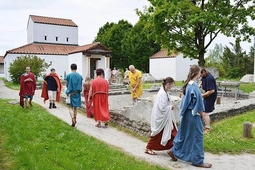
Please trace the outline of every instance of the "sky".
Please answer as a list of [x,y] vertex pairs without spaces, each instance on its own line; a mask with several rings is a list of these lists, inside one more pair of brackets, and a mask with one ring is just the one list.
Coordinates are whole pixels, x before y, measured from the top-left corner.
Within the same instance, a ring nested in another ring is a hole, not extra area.
[[[95,38],[100,27],[104,26],[105,22],[112,22],[116,23],[122,19],[126,20],[133,25],[139,20],[139,18],[134,10],[137,8],[142,11],[144,7],[149,5],[148,0],[7,0],[0,0],[0,24],[1,22],[0,31],[0,56],[4,56],[7,51],[27,44],[27,24],[29,15],[35,15],[51,17],[70,19],[78,25],[78,44],[81,45],[90,44]],[[234,42],[234,38],[227,38],[221,35],[220,34],[210,46],[212,50],[216,43],[229,46],[229,42]],[[249,51],[250,47],[254,45],[252,43],[245,42],[240,44],[244,50]],[[250,24],[255,26],[255,22]]]

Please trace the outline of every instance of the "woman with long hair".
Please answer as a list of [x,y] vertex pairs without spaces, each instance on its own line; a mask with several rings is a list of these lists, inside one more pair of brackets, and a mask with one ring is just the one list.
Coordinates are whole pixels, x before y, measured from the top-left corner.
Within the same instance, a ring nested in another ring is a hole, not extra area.
[[172,110],[174,109],[173,106],[169,92],[174,83],[174,82],[173,78],[169,77],[163,80],[162,85],[162,86],[157,94],[156,98],[155,98],[151,116],[151,135],[147,144],[146,148],[145,153],[152,155],[157,155],[155,154],[157,153],[152,150],[166,150],[170,149],[173,145],[173,140],[177,132],[177,128],[174,115]]
[[202,96],[198,86],[196,82],[199,78],[201,73],[200,71],[200,67],[196,65],[191,65],[188,75],[183,87],[183,95],[180,108],[182,109],[180,114],[181,118],[180,126],[179,124],[178,132],[174,140],[174,145],[168,152],[169,156],[171,157],[173,161],[177,161],[177,158],[187,162],[191,162],[192,165],[199,167],[205,168],[209,168],[213,165],[204,162],[204,149],[203,122],[205,119],[204,106]]

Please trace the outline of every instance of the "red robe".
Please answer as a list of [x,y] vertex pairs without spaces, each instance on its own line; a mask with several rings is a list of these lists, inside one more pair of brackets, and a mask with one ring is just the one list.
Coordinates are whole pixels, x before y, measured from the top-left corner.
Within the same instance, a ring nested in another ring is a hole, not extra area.
[[101,77],[97,77],[96,79],[92,80],[91,84],[92,88],[92,95],[93,101],[94,115],[95,121],[99,121],[106,122],[110,120],[110,116],[108,102],[108,93],[109,87],[108,83],[105,79]]
[[173,126],[174,128],[171,133],[171,139],[169,140],[168,141],[166,145],[164,146],[160,144],[161,142],[161,140],[163,132],[164,129],[160,130],[162,131],[156,135],[152,137],[152,136],[150,137],[146,147],[147,149],[158,150],[156,151],[163,150],[168,150],[172,148],[173,146],[173,141],[177,133],[177,131],[174,125]]
[[[50,73],[45,76],[45,77],[49,76],[53,76],[53,77],[55,80],[57,84],[57,86],[59,90],[58,92],[57,90],[56,101],[59,102],[60,102],[60,97],[62,89],[62,85],[59,78],[58,74],[56,73],[52,75],[50,75]],[[41,97],[44,98],[44,103],[49,99],[48,94],[47,85],[44,81],[42,88]]]
[[[30,72],[31,73],[27,74],[25,73],[20,76],[20,90],[19,94],[20,98],[20,106],[23,107],[24,107],[24,98],[26,94],[30,96],[33,96],[36,89],[36,80],[34,74]],[[26,81],[26,82],[24,81],[28,78],[30,78],[33,80],[31,81]]]
[[90,86],[90,85],[83,84],[85,85],[83,85],[84,89],[84,96],[86,107],[86,113],[87,117],[93,117],[94,115],[94,111],[92,103],[92,101],[91,99],[88,103],[88,97]]

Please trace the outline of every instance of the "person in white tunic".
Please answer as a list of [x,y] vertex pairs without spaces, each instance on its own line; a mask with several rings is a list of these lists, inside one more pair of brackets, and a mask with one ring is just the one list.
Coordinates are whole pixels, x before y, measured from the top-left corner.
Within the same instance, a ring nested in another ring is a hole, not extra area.
[[147,144],[145,151],[146,154],[154,155],[158,154],[152,150],[169,150],[173,145],[173,140],[175,136],[177,133],[177,128],[175,118],[173,114],[173,105],[168,91],[171,89],[174,84],[174,79],[170,77],[165,78],[167,79],[163,79],[162,86],[159,91],[154,101],[151,117],[151,135]]

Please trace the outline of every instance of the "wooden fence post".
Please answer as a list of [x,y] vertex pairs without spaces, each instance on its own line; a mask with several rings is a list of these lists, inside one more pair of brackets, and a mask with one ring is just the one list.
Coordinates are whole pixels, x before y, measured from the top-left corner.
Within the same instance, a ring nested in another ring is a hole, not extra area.
[[252,132],[251,134],[252,130],[252,123],[248,122],[244,122],[243,127],[243,137],[250,138],[252,137]]
[[221,103],[221,99],[219,95],[216,99],[216,104],[220,104]]

